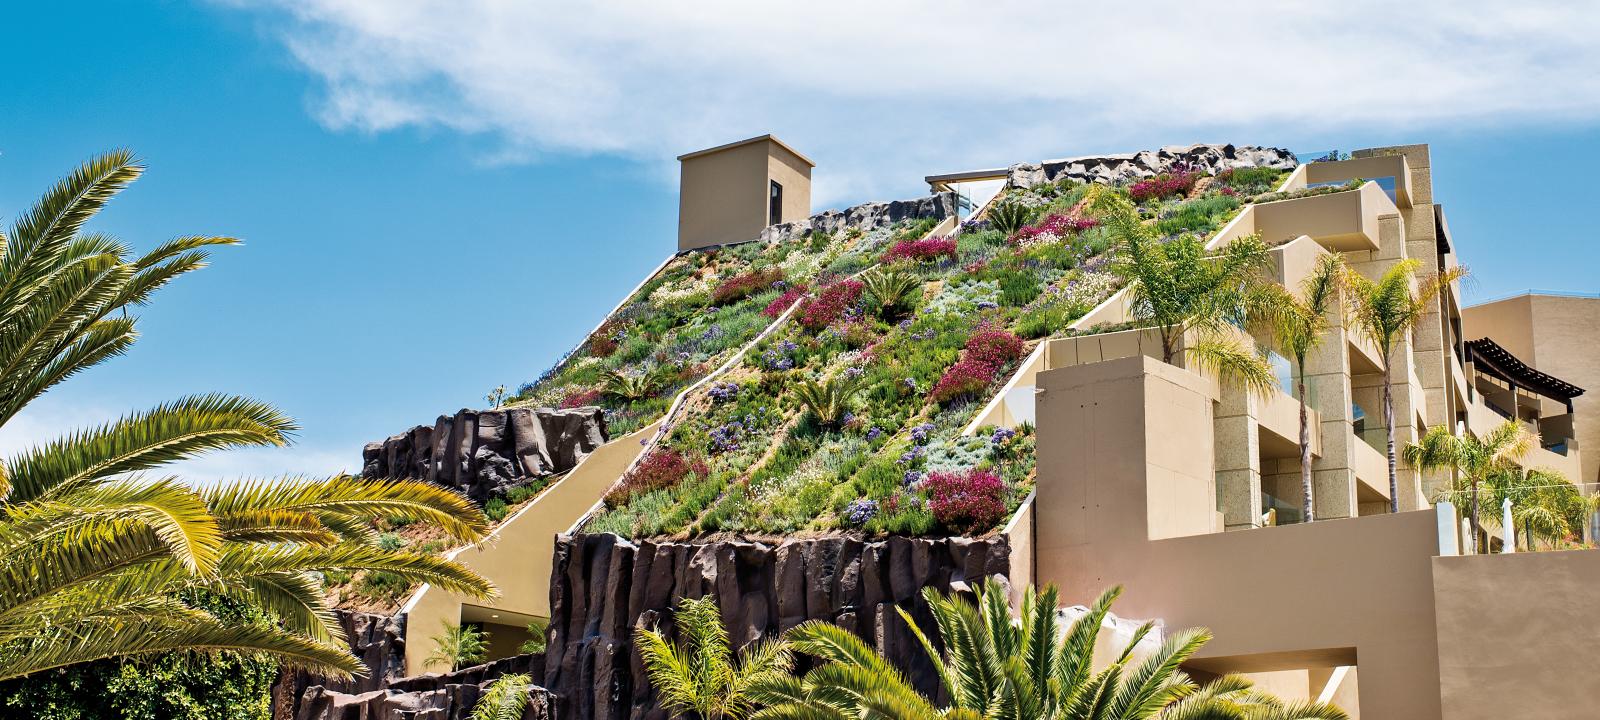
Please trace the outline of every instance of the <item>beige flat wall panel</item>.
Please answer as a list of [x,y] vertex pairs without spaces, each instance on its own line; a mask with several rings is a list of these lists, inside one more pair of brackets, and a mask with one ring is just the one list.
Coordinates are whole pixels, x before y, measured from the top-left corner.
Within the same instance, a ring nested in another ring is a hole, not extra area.
[[1600,675],[1591,670],[1600,664],[1600,616],[1594,612],[1592,597],[1600,582],[1600,552],[1574,551],[1432,558],[1432,568],[1439,653],[1441,702],[1445,717],[1455,720],[1498,720],[1506,718],[1579,718],[1600,715]]
[[692,158],[681,162],[679,229],[679,250],[755,239],[766,225],[769,157],[767,143],[750,143],[707,155]]

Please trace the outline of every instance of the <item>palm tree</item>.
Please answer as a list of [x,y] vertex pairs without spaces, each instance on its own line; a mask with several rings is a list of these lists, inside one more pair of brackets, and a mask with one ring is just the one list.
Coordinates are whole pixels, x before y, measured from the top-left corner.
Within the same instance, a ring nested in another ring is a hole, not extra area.
[[1267,303],[1271,334],[1277,345],[1294,360],[1297,372],[1296,386],[1299,403],[1299,440],[1304,520],[1314,522],[1314,507],[1306,377],[1306,360],[1310,353],[1320,345],[1330,324],[1329,315],[1342,307],[1342,289],[1345,267],[1342,254],[1327,253],[1320,256],[1314,270],[1301,283],[1298,296],[1275,285],[1268,291],[1277,297]]
[[1527,430],[1516,419],[1508,419],[1480,437],[1453,434],[1449,427],[1442,425],[1431,427],[1417,443],[1409,444],[1404,450],[1405,460],[1420,471],[1445,470],[1457,474],[1457,482],[1464,479],[1468,485],[1469,516],[1474,528],[1481,528],[1479,504],[1479,484],[1487,480],[1491,474],[1509,470],[1537,445],[1538,435]]
[[1543,538],[1552,544],[1571,535],[1580,534],[1587,517],[1590,500],[1586,499],[1574,484],[1560,472],[1539,468],[1508,467],[1487,477],[1484,484],[1489,493],[1491,507],[1499,507],[1506,499],[1512,502],[1513,523],[1521,524],[1529,550],[1536,549],[1535,538]]
[[1413,293],[1412,287],[1420,262],[1412,257],[1399,261],[1374,282],[1352,270],[1346,272],[1346,284],[1350,291],[1355,322],[1377,345],[1383,360],[1383,387],[1382,400],[1386,430],[1386,446],[1390,491],[1390,512],[1398,512],[1398,490],[1392,391],[1392,352],[1394,345],[1426,315],[1443,289],[1466,274],[1465,268],[1448,269],[1430,277]]
[[530,689],[534,687],[531,677],[526,674],[506,674],[491,682],[473,708],[470,720],[522,720],[528,703]]
[[451,672],[483,662],[487,657],[489,633],[471,625],[455,624],[445,621],[442,633],[431,638],[435,645],[435,651],[426,657],[423,664],[427,667],[445,666]]
[[[173,477],[146,475],[164,465],[226,448],[285,445],[296,425],[270,406],[237,396],[192,396],[64,437],[0,462],[0,680],[98,659],[178,650],[262,653],[338,676],[361,672],[323,595],[321,572],[387,571],[413,582],[431,582],[475,596],[492,594],[493,586],[459,565],[434,556],[379,548],[372,523],[381,516],[435,523],[454,539],[470,542],[487,534],[486,519],[465,497],[425,483],[358,478],[245,480],[196,489]],[[143,171],[126,152],[114,152],[91,161],[60,182],[0,236],[0,426],[35,398],[72,375],[126,351],[136,337],[136,318],[125,314],[173,279],[204,265],[209,247],[233,244],[232,238],[181,237],[138,257],[113,237],[81,230],[84,223]],[[202,590],[261,609],[279,620],[276,625],[232,625],[180,598]]]
[[922,281],[914,275],[903,271],[892,271],[876,268],[863,274],[860,279],[863,284],[865,292],[876,301],[881,313],[886,317],[892,318],[905,311],[910,309],[915,299],[914,294],[922,287]]
[[988,210],[986,216],[992,227],[1009,237],[1028,224],[1032,211],[1027,207],[1018,202],[1009,200],[998,203]]
[[754,706],[751,690],[754,686],[786,677],[791,665],[791,653],[782,640],[757,642],[741,651],[735,664],[727,632],[720,619],[720,612],[714,599],[681,598],[675,616],[677,625],[686,641],[675,646],[658,630],[641,627],[636,630],[635,639],[649,679],[663,707],[679,715],[706,720],[737,720],[748,715]]
[[647,398],[653,395],[660,389],[661,381],[659,376],[652,372],[647,372],[637,375],[632,375],[619,371],[609,371],[604,382],[603,393],[628,402],[633,402]]
[[1183,336],[1194,330],[1200,337],[1184,348],[1185,354],[1198,365],[1261,395],[1271,391],[1277,383],[1268,360],[1231,337],[1230,331],[1259,315],[1264,299],[1260,272],[1268,258],[1266,245],[1255,235],[1236,239],[1214,254],[1208,254],[1201,239],[1190,234],[1166,241],[1153,237],[1126,199],[1095,187],[1088,196],[1088,208],[1104,221],[1116,243],[1117,252],[1109,270],[1125,282],[1131,294],[1131,310],[1136,323],[1159,330],[1162,346],[1162,360],[1172,364]]
[[820,382],[808,378],[800,380],[793,388],[793,392],[798,402],[811,412],[822,427],[835,427],[848,411],[851,403],[862,384],[861,378],[846,374],[826,379]]
[[1153,622],[1141,626],[1109,667],[1094,671],[1093,655],[1100,628],[1121,588],[1110,589],[1063,633],[1057,622],[1058,593],[1054,587],[1025,592],[1018,620],[1013,620],[1005,588],[992,580],[976,591],[975,601],[926,589],[923,593],[937,624],[943,653],[903,609],[899,611],[935,667],[950,704],[942,708],[916,691],[900,671],[853,633],[825,622],[811,621],[791,630],[793,648],[825,662],[802,678],[772,677],[759,684],[754,696],[769,707],[755,714],[755,720],[790,718],[849,720],[865,717],[902,719],[943,718],[983,720],[1199,718],[1346,718],[1336,707],[1314,704],[1286,706],[1272,698],[1249,693],[1249,680],[1228,675],[1203,690],[1178,667],[1211,637],[1205,629],[1177,632],[1143,661],[1134,661],[1134,648],[1153,628]]

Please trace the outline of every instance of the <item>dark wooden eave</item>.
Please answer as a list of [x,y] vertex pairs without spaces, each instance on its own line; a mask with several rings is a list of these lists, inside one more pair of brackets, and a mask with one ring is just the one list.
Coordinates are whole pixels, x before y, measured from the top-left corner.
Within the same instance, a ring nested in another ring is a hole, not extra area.
[[1556,400],[1567,401],[1584,393],[1584,389],[1530,367],[1488,337],[1465,342],[1469,356],[1479,370],[1519,387]]

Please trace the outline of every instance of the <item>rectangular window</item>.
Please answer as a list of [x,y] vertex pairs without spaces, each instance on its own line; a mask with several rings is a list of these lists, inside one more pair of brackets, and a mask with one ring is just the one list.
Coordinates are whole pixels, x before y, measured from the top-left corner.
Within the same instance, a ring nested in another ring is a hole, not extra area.
[[782,193],[783,189],[781,185],[775,181],[770,181],[769,196],[769,225],[774,225],[782,222]]

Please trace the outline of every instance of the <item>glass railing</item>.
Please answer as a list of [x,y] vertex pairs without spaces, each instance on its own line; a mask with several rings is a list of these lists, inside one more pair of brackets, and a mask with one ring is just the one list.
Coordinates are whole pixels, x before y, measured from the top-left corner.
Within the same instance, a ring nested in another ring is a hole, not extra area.
[[1303,508],[1297,503],[1289,502],[1264,491],[1261,494],[1263,518],[1271,520],[1262,524],[1279,525],[1297,524],[1303,521]]
[[[1396,179],[1392,176],[1382,176],[1384,177],[1363,178],[1377,184],[1386,194],[1392,202],[1398,202],[1396,190]],[[1308,183],[1305,188],[1310,189],[1324,187],[1337,187],[1345,185],[1349,181],[1325,181],[1327,182]]]
[[1387,455],[1387,434],[1385,428],[1377,424],[1375,418],[1371,423],[1364,409],[1360,405],[1352,404],[1351,408],[1352,416],[1352,433],[1361,440],[1381,453]]
[[1296,151],[1291,151],[1291,153],[1300,164],[1306,164],[1316,162],[1327,162],[1340,160],[1349,158],[1349,154],[1340,152],[1339,150],[1334,149],[1332,150]]

